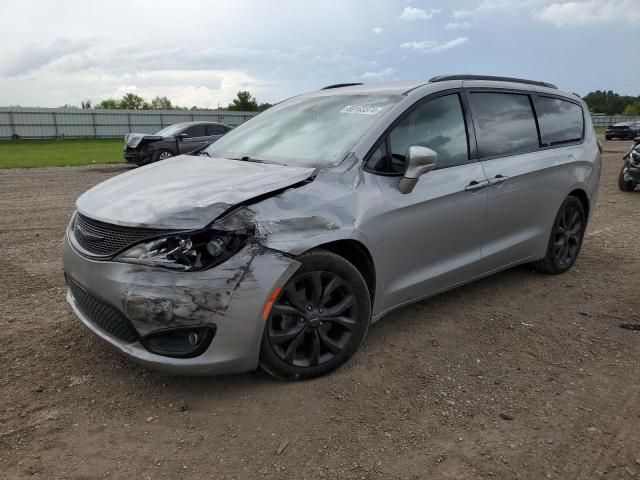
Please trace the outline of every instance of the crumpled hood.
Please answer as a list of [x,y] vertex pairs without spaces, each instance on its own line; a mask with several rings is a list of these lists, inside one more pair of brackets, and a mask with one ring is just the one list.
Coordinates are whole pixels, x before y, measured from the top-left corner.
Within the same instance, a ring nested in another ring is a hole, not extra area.
[[148,143],[163,140],[164,137],[156,135],[152,135],[141,133],[128,133],[125,138],[125,144],[129,147],[134,148],[138,147],[142,143]]
[[195,229],[204,227],[229,208],[240,203],[261,195],[290,186],[307,179],[314,173],[315,168],[293,167],[207,157],[182,155],[124,173],[99,184],[81,195],[76,203],[79,212],[91,218],[108,223],[129,226],[172,229]]

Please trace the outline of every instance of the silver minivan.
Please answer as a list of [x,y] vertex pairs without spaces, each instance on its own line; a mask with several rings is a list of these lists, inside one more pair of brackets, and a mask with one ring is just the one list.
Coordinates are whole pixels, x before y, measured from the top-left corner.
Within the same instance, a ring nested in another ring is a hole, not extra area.
[[93,332],[141,364],[182,374],[214,374],[249,371],[259,366],[276,377],[291,379],[309,378],[331,372],[348,360],[362,343],[370,323],[400,307],[519,264],[530,263],[541,272],[557,275],[571,268],[580,250],[587,222],[595,206],[600,174],[600,150],[585,103],[547,83],[512,78],[461,75],[434,77],[430,81],[363,85],[337,85],[286,100],[244,123],[196,155],[178,157],[120,174],[80,195],[64,241],[64,271],[69,288],[67,299],[77,316]]

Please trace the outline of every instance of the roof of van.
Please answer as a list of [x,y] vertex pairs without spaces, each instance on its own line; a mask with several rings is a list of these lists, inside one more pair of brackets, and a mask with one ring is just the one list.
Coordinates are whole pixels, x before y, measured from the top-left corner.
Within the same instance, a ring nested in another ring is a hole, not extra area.
[[434,77],[429,81],[420,80],[416,81],[403,81],[368,84],[346,84],[326,87],[321,91],[328,95],[339,93],[376,94],[406,95],[422,87],[437,85],[446,85],[453,88],[465,86],[480,87],[498,87],[552,93],[573,96],[569,93],[558,90],[556,86],[547,82],[537,81],[507,77],[497,77],[474,75],[449,75],[445,76]]

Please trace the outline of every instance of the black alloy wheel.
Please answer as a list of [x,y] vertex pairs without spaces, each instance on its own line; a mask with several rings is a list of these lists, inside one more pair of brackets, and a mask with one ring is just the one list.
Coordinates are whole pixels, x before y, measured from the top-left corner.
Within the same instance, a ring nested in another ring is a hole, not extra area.
[[587,219],[582,202],[574,196],[569,196],[565,200],[557,213],[551,233],[545,258],[532,264],[534,268],[544,273],[557,274],[565,272],[575,263],[581,248],[585,231]]
[[574,203],[568,203],[565,207],[554,230],[554,234],[553,253],[558,264],[563,266],[574,262],[577,256],[582,239],[583,223],[583,219],[582,214]]
[[319,250],[301,257],[302,266],[283,288],[279,296],[272,307],[265,326],[261,356],[261,364],[264,369],[275,376],[288,379],[309,378],[325,374],[337,368],[353,355],[361,343],[368,326],[370,314],[370,300],[366,283],[356,268],[343,258],[332,253]]

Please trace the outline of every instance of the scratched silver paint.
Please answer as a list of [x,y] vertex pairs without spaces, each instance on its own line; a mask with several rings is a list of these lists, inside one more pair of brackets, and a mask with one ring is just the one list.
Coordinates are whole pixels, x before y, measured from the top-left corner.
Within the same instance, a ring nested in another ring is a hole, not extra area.
[[[433,93],[464,87],[499,87],[555,94],[560,91],[539,87],[484,81],[453,81],[431,84],[405,83],[347,88],[349,94],[358,91],[403,94],[402,99],[379,119],[338,166],[321,170],[202,157],[181,156],[117,176],[91,189],[77,200],[78,211],[92,218],[121,225],[179,229],[213,228],[219,230],[255,229],[255,235],[247,247],[219,267],[200,272],[183,273],[113,262],[100,262],[84,258],[65,240],[65,272],[124,311],[142,334],[171,326],[216,323],[219,330],[208,352],[194,359],[172,359],[150,354],[141,345],[129,346],[97,330],[70,302],[79,316],[95,332],[138,361],[159,368],[186,373],[223,373],[255,369],[264,323],[259,316],[272,289],[285,283],[299,266],[296,256],[310,249],[341,239],[359,243],[371,254],[376,272],[376,295],[372,311],[374,321],[398,307],[517,264],[543,258],[556,210],[568,193],[578,188],[586,192],[593,212],[600,175],[600,158],[588,116],[585,142],[577,145],[432,171],[422,176],[411,194],[399,193],[397,177],[378,176],[363,170],[363,159],[382,134],[404,110]],[[504,185],[471,193],[463,188],[472,180],[483,180],[505,171],[510,178]],[[339,95],[340,91],[320,91],[311,95]]]

